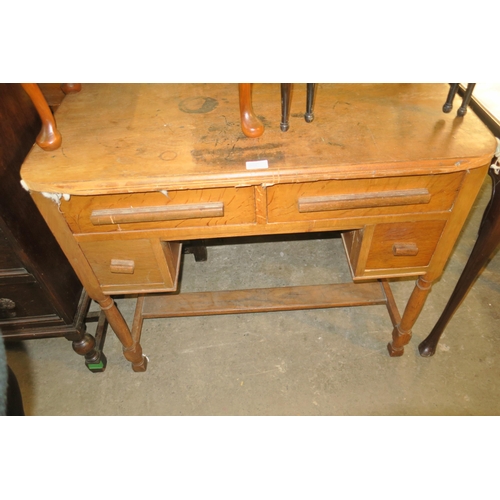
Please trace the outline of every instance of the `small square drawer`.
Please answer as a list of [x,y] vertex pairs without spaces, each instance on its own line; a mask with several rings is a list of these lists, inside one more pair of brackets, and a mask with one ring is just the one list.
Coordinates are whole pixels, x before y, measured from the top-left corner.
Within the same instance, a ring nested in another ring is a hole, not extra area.
[[181,254],[181,243],[163,242],[158,239],[108,240],[98,240],[80,241],[79,244],[101,285],[103,292],[111,294],[118,293],[163,292],[176,290]]
[[255,223],[255,200],[253,187],[243,187],[241,188],[218,188],[171,191],[93,196],[73,196],[67,201],[63,201],[60,208],[74,234],[173,228]]
[[329,219],[334,219],[401,214],[418,212],[447,211],[452,207],[463,179],[463,171],[449,174],[386,178],[322,181],[272,186],[267,189],[268,203],[268,222],[303,221]]
[[352,231],[342,234],[352,273],[354,278],[364,278],[401,276],[418,273],[419,270],[424,270],[429,264],[446,224],[446,220],[433,220],[429,221],[411,222],[401,224],[385,223],[366,227],[360,230]]

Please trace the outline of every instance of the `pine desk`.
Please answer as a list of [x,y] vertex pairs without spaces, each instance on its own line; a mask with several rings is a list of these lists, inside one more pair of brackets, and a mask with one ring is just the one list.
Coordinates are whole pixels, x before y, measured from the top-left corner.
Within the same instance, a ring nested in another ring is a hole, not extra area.
[[[243,136],[239,121],[238,87],[234,84],[138,84],[124,85],[86,84],[78,94],[68,95],[57,112],[57,124],[63,138],[62,148],[50,153],[34,147],[22,167],[22,180],[91,298],[100,304],[134,371],[146,371],[147,361],[140,344],[143,318],[268,311],[386,303],[392,323],[392,340],[388,346],[390,356],[400,356],[411,337],[411,331],[435,279],[440,276],[485,177],[496,146],[493,136],[472,112],[463,119],[441,113],[448,86],[428,84],[326,84],[318,86],[313,124],[303,120],[305,92],[295,92],[290,131],[280,132],[280,84],[255,84],[252,105],[267,127],[263,135],[255,140]],[[341,231],[354,282],[334,285],[184,294],[168,293],[176,290],[182,242],[211,238],[315,232]],[[416,285],[401,317],[397,310],[387,279],[403,276],[417,276]],[[117,294],[139,294],[133,325],[129,328],[111,298]]]

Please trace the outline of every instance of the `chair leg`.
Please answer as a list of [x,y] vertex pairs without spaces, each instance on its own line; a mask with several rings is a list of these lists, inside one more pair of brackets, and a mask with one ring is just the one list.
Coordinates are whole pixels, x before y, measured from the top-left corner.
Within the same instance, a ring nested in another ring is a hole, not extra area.
[[37,137],[36,142],[40,148],[47,151],[51,151],[59,148],[62,141],[61,135],[57,129],[54,117],[43,94],[37,84],[33,83],[23,83],[21,85],[31,99],[40,117],[42,124],[42,129],[40,133]]
[[289,121],[292,87],[292,83],[281,83],[281,119],[280,128],[282,132],[286,132],[289,128]]
[[246,137],[255,138],[260,137],[264,131],[264,126],[254,113],[252,103],[252,83],[247,83],[241,84],[240,82],[239,87],[240,120],[242,130]]
[[450,88],[445,104],[444,104],[442,109],[444,113],[448,113],[452,110],[453,106],[453,101],[456,94],[458,90],[459,84],[457,83],[452,83],[451,85],[450,83]]
[[491,169],[489,173],[492,180],[492,196],[483,216],[476,242],[467,262],[447,304],[441,315],[430,334],[419,346],[420,356],[427,357],[434,355],[441,335],[456,311],[469,292],[478,277],[493,255],[500,244],[500,176]]
[[73,83],[65,83],[60,86],[63,93],[66,94],[77,93],[81,91],[81,84]]
[[476,84],[474,83],[468,83],[463,99],[462,104],[458,110],[457,112],[457,116],[464,117],[467,112],[467,108],[471,99],[474,88]]
[[306,123],[310,123],[314,120],[314,116],[313,109],[316,89],[317,83],[307,83],[307,95],[306,112],[304,116]]

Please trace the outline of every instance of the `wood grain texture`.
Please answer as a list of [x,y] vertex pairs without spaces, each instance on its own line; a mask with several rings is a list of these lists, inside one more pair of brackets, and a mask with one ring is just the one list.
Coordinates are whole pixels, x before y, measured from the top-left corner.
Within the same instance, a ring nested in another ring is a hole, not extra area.
[[377,305],[386,303],[386,296],[378,283],[357,284],[343,284],[270,288],[209,292],[186,293],[175,295],[149,296],[145,298],[142,312],[143,318],[154,317],[167,317],[230,314],[306,309],[358,306],[363,305]]
[[299,198],[298,203],[298,211],[302,213],[309,212],[316,212],[334,210],[351,210],[357,208],[371,208],[393,206],[400,206],[420,204],[426,204],[430,202],[431,196],[426,188],[421,188],[403,191],[388,191],[372,193],[362,193],[342,195],[307,197]]
[[222,217],[224,214],[224,206],[222,202],[214,202],[212,203],[204,203],[159,207],[115,208],[116,209],[93,210],[90,217],[91,223],[95,225],[102,225],[164,221],[194,219],[203,218]]
[[[310,125],[302,118],[306,92],[297,89],[291,112],[291,122],[296,106],[302,113],[285,134],[279,130],[280,105],[278,84],[254,84],[253,101],[255,107],[269,122],[265,134],[256,139],[247,138],[241,131],[237,87],[233,84],[85,84],[79,93],[66,96],[57,113],[58,127],[64,138],[64,147],[49,154],[33,149],[23,167],[22,176],[31,190],[75,194],[101,194],[233,186],[303,182],[325,179],[373,178],[386,176],[419,175],[458,171],[487,164],[495,148],[494,137],[472,112],[462,120],[441,112],[443,97],[447,91],[446,85],[422,84],[319,84],[315,104],[315,121]],[[247,171],[246,161],[268,159],[269,169]]]
[[[486,174],[497,141],[472,113],[464,120],[441,114],[444,85],[318,85],[314,124],[307,124],[301,117],[284,135],[271,120],[263,136],[249,140],[240,130],[238,96],[233,85],[85,85],[80,93],[67,96],[58,112],[58,123],[65,137],[65,147],[47,156],[33,148],[22,170],[23,178],[31,190],[71,195],[57,206],[37,193],[32,193],[46,220],[93,298],[98,301],[123,345],[125,354],[137,372],[146,369],[139,340],[142,317],[135,321],[132,335],[107,294],[175,291],[180,255],[179,241],[228,236],[265,235],[332,230],[347,231],[344,240],[354,280],[420,275],[402,318],[394,308],[394,300],[387,296],[387,285],[353,284],[344,287],[260,290],[184,295],[140,300],[141,316],[150,304],[155,315],[228,313],[366,304],[383,294],[394,326],[390,355],[401,355],[434,280],[440,275]],[[254,101],[265,116],[280,116],[276,85],[255,85]],[[164,212],[179,212],[185,204],[205,207],[223,203],[223,213],[203,217],[199,210],[175,220],[164,220]],[[267,160],[268,168],[247,170],[246,161]],[[109,263],[119,261],[118,270],[127,272],[111,272]],[[292,102],[304,110],[300,97]],[[366,287],[369,297],[361,297]]]

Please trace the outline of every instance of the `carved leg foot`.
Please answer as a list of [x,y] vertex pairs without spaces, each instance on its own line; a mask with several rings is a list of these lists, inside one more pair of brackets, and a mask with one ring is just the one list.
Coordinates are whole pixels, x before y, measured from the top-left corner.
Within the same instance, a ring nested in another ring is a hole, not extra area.
[[430,357],[434,355],[436,351],[437,344],[439,339],[438,338],[436,342],[432,342],[427,338],[420,344],[419,344],[418,348],[419,352],[422,357]]
[[404,346],[408,344],[411,339],[412,333],[412,328],[420,313],[425,303],[427,296],[430,291],[432,285],[432,281],[426,281],[422,276],[417,279],[416,285],[407,304],[403,315],[400,324],[395,326],[392,333],[392,342],[388,344],[388,350],[391,357],[397,357],[404,355]]
[[93,336],[85,332],[79,339],[73,341],[72,344],[73,349],[76,353],[85,357],[85,363],[88,369],[93,372],[103,372],[105,369],[107,364],[107,360],[104,353],[96,349],[96,342]]
[[412,331],[405,332],[401,331],[397,325],[393,330],[392,337],[393,337],[393,341],[387,345],[388,350],[390,357],[398,357],[404,355],[404,346],[408,344],[411,339],[412,335]]

